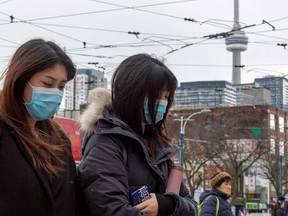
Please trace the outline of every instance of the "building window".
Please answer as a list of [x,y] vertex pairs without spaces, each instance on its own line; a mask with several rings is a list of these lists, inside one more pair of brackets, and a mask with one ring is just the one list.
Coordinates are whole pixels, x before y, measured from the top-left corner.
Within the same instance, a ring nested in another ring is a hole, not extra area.
[[283,141],[279,141],[279,155],[285,156],[284,155],[284,142]]
[[270,129],[276,130],[275,129],[275,115],[274,114],[270,114]]
[[278,124],[279,128],[279,131],[282,133],[284,133],[284,118],[283,117],[279,117],[279,126]]
[[211,116],[207,116],[206,119],[206,124],[211,124],[212,122],[212,117]]
[[226,120],[226,117],[224,115],[220,117],[220,124],[225,124]]
[[270,139],[270,150],[271,154],[274,154],[275,156],[275,140],[274,139]]

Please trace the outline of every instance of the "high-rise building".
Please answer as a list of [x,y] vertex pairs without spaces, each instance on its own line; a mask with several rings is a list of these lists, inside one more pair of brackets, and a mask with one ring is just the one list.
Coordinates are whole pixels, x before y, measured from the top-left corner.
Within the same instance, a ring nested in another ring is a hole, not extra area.
[[[223,107],[241,105],[268,105],[272,104],[274,107],[283,109],[279,106],[273,105],[272,101],[276,94],[283,95],[286,93],[270,93],[271,86],[265,85],[260,85],[255,79],[255,83],[250,83],[234,85],[226,81],[208,81],[188,82],[180,83],[180,87],[178,87],[175,93],[175,108],[182,108],[217,107],[221,106]],[[278,91],[280,90],[279,85],[276,90]],[[285,94],[288,96],[288,93]]]
[[197,82],[186,82],[180,83],[180,87],[176,89],[175,96],[175,108],[181,108],[202,107],[206,107],[229,106],[236,106],[236,89],[232,85],[232,84],[226,81],[199,81]]
[[270,105],[271,103],[270,89],[266,88],[267,87],[260,86],[256,83],[252,82],[254,83],[247,83],[243,84],[233,85],[236,89],[236,97],[237,105]]
[[87,75],[87,79],[88,78],[86,85],[87,83],[88,91],[96,87],[103,87],[107,88],[107,80],[108,79],[104,78],[104,73],[98,70],[88,69],[77,69],[77,75]]
[[283,76],[279,77],[274,77],[273,76],[269,77],[259,78],[255,79],[255,84],[257,84],[260,86],[270,89],[271,95],[271,104],[273,107],[281,109],[285,111],[288,111],[288,80],[284,77]]
[[96,87],[103,87],[107,88],[107,80],[108,79],[104,78],[104,73],[96,70],[90,69],[77,69],[76,75],[74,79],[65,86],[64,103],[64,109],[69,110],[80,110],[80,105],[82,104],[86,104],[87,102],[87,98],[89,91],[90,90]]

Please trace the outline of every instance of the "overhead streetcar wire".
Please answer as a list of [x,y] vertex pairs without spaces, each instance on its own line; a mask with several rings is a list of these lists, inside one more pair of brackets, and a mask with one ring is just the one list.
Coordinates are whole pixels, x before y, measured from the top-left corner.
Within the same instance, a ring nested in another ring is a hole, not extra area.
[[0,40],[10,43],[17,45],[19,45],[19,43],[6,39],[2,38],[0,38]]
[[[234,21],[214,19],[208,19],[202,22],[192,18],[187,18],[187,21],[194,22],[200,25],[209,25],[224,28],[230,30],[226,32],[222,38],[213,37],[209,38],[204,38],[206,36],[194,37],[179,35],[155,33],[139,32],[138,39],[140,41],[123,43],[103,44],[96,44],[86,40],[86,38],[79,39],[63,33],[56,31],[54,27],[96,31],[109,32],[113,33],[126,34],[128,40],[134,35],[128,35],[128,31],[134,31],[134,29],[128,29],[124,31],[119,30],[96,28],[69,25],[45,23],[37,22],[43,20],[58,19],[68,17],[72,17],[88,15],[125,10],[135,10],[143,12],[171,18],[181,20],[186,18],[143,9],[150,7],[150,8],[163,5],[175,4],[187,2],[191,2],[194,0],[188,0],[178,1],[132,6],[125,6],[117,4],[113,4],[106,1],[101,1],[95,0],[94,2],[111,5],[119,8],[114,8],[105,10],[91,11],[80,13],[61,15],[48,17],[36,18],[25,20],[21,20],[16,18],[10,14],[0,12],[0,14],[7,16],[7,20],[0,20],[1,21],[0,25],[13,25],[19,23],[28,24],[63,37],[79,42],[79,48],[66,48],[67,53],[73,55],[77,55],[89,58],[90,57],[109,59],[126,56],[122,55],[109,56],[91,55],[83,52],[91,50],[96,50],[95,52],[102,49],[121,48],[155,47],[158,46],[166,47],[171,50],[162,56],[165,56],[191,46],[197,46],[225,44],[225,36],[229,34],[233,28],[226,24]],[[277,28],[276,22],[288,19],[288,16],[270,21],[263,22],[256,25],[248,25],[241,23],[244,26],[240,30],[256,26],[267,25],[270,30],[263,31],[245,32],[248,34],[276,39],[273,41],[248,41],[251,43],[276,46],[277,44],[287,40],[287,38],[278,37],[269,35],[261,34],[262,33],[270,33],[275,35],[275,32],[288,30],[284,28],[280,29]],[[194,67],[231,67],[231,65],[200,65],[178,64],[168,64],[172,66],[187,67],[191,66]],[[19,45],[18,43],[1,38],[0,40],[14,44]],[[267,23],[273,23],[274,28],[270,28]],[[114,64],[116,65],[121,62],[116,63],[104,63],[110,65]],[[271,65],[260,65],[261,67],[272,66]],[[0,2],[2,4],[10,1]],[[52,28],[47,28],[44,26],[49,26]],[[216,40],[221,42],[212,42]],[[217,33],[213,35],[217,37]],[[275,64],[279,66],[283,64]],[[247,68],[249,65],[245,65]]]
[[[203,22],[195,20],[196,19],[185,18],[161,13],[153,11],[146,10],[140,9],[139,8],[155,6],[170,4],[178,3],[189,2],[191,0],[181,1],[172,2],[164,3],[152,4],[148,5],[136,6],[131,7],[117,4],[112,3],[103,1],[93,0],[93,1],[101,3],[106,4],[113,6],[117,6],[122,8],[123,9],[132,9],[140,11],[158,15],[164,16],[172,18],[179,19],[187,21],[192,21],[196,23],[200,23],[200,25],[205,24],[214,26],[219,27],[231,29],[231,27],[224,24],[215,22],[209,21],[208,20]],[[229,22],[234,22],[232,21],[231,21]],[[225,21],[227,21],[226,19]]]
[[262,34],[258,33],[249,32],[249,34],[252,34],[264,37],[271,38],[275,39],[284,40],[284,41],[288,39],[287,38],[277,37],[269,35]]
[[2,4],[13,1],[14,0],[9,0],[1,2],[0,3],[1,4]]
[[[126,34],[126,31],[109,30],[105,29],[99,29],[83,27],[71,26],[59,25],[55,24],[35,23],[29,21],[34,20],[38,20],[36,19],[29,19],[31,20],[23,21],[19,21],[22,22],[27,23],[31,25],[33,25],[39,28],[41,28],[47,31],[49,31],[67,38],[83,43],[83,41],[69,36],[55,31],[53,30],[42,27],[43,25],[47,25],[54,26],[71,28],[86,29],[102,31],[106,31],[115,32]],[[163,5],[168,4],[177,3],[188,2],[186,1],[176,1],[178,2],[173,2],[154,4],[146,5],[131,7],[127,7],[125,8],[132,9],[137,9],[137,7],[147,7]],[[160,35],[165,36],[180,37],[184,37],[186,36],[174,35],[170,35],[151,33],[142,33],[140,34],[151,35]],[[109,3],[101,1],[95,1],[98,2],[109,4],[111,5],[111,4],[112,3]],[[210,22],[211,19],[200,23],[202,24],[206,22]],[[159,41],[155,41],[155,43],[164,43],[160,41]],[[221,21],[229,22],[230,21],[224,20],[218,20]],[[169,46],[169,44],[162,44],[165,46]],[[126,6],[118,5],[117,6],[125,7]],[[112,5],[116,5],[117,4],[113,4]],[[268,36],[266,37],[270,37],[272,36]],[[174,40],[176,39],[172,39],[170,40]],[[7,15],[8,17],[8,14],[4,14]],[[80,13],[83,14],[85,13]]]
[[[131,9],[129,7],[125,8],[109,9],[97,11],[93,11],[87,12],[78,13],[62,15],[47,17],[37,18],[26,20],[29,21],[35,21],[51,19],[55,19],[69,17],[80,16],[92,14],[103,13],[111,12],[116,11]],[[170,2],[170,3],[171,4],[184,2],[193,1],[195,0],[184,0],[186,1]],[[149,7],[153,5],[142,5],[144,6],[138,6],[132,8],[143,7]],[[169,3],[163,3],[164,4],[169,4]],[[100,2],[103,3],[105,2]],[[108,4],[107,1],[106,3]],[[176,18],[178,18],[177,16]]]
[[[42,23],[36,22],[32,22],[30,23],[36,24],[42,26],[46,26],[61,27],[66,28],[79,29],[88,30],[101,31],[105,32],[120,33],[127,34],[127,31],[121,30],[106,29],[98,28],[85,27],[79,26],[66,25],[54,24]],[[190,36],[184,35],[179,35],[167,34],[153,33],[141,32],[142,35],[146,35],[163,36],[173,37],[186,38],[194,38]],[[199,37],[193,37],[195,38],[201,38]]]
[[271,23],[272,23],[280,21],[286,19],[288,19],[288,17],[282,17],[284,18],[280,18],[273,20],[268,21]]
[[41,26],[33,23],[34,22],[21,21],[22,23],[26,23],[28,24],[36,27],[47,31],[50,32],[51,32],[60,36],[71,39],[72,40],[82,43],[83,43],[83,40],[80,40],[70,36],[63,34],[47,28]]
[[[140,9],[141,8],[145,7],[156,6],[156,5],[158,6],[159,4],[152,5],[148,5],[138,6],[130,7],[122,5],[111,3],[106,2],[102,1],[95,0],[95,2],[97,2],[110,5],[113,6],[117,6],[122,8],[123,9],[129,9],[136,10],[148,13],[164,16],[172,18],[180,19],[182,20],[183,18],[176,16],[166,14],[152,11]],[[175,2],[178,3],[180,2]]]
[[[55,34],[59,35],[63,37],[68,38],[75,41],[80,42],[82,43],[83,41],[77,39],[61,33],[54,31],[50,29],[46,28],[43,27],[38,25],[31,22],[25,21],[21,19],[13,17],[15,19],[19,21],[19,23],[23,23],[31,25],[44,30],[50,32],[54,33]],[[10,17],[12,15],[5,14],[7,13],[0,12],[0,14],[3,14]]]

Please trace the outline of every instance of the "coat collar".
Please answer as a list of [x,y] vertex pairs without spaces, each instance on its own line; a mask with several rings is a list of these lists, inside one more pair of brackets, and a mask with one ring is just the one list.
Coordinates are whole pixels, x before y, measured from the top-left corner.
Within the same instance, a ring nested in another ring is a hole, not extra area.
[[103,118],[103,112],[106,106],[107,108],[111,107],[111,95],[110,91],[104,88],[102,88],[98,87],[90,91],[88,98],[88,104],[86,108],[81,115],[79,120],[80,126],[80,130],[85,134],[91,134],[95,130],[98,120]]

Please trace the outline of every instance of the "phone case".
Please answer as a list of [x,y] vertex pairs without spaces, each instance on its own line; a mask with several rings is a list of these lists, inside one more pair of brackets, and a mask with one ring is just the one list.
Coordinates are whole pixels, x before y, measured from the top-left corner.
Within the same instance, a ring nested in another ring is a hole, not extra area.
[[142,185],[142,187],[138,189],[133,192],[132,191],[131,197],[133,204],[133,205],[137,205],[146,200],[150,198],[151,198],[150,195],[148,188],[145,184],[143,187]]

